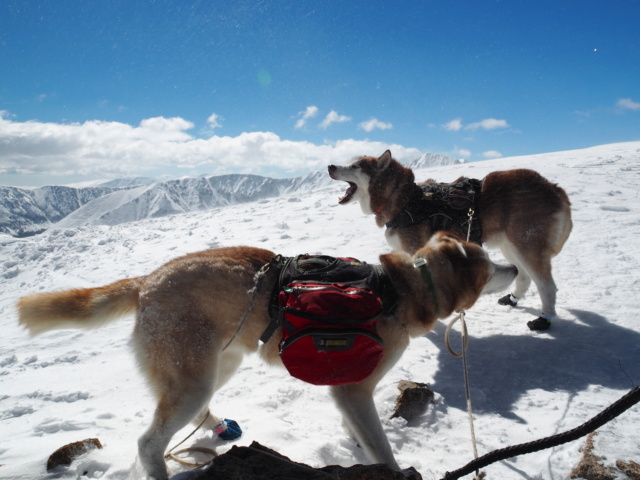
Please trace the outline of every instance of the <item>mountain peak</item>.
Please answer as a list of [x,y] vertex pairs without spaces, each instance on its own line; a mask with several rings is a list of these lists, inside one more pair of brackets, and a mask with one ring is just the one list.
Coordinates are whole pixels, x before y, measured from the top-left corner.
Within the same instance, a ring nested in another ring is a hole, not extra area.
[[457,159],[447,156],[439,154],[431,153],[426,153],[417,159],[412,161],[407,164],[408,167],[413,169],[444,166],[451,165],[457,165],[466,163],[466,160],[461,158]]

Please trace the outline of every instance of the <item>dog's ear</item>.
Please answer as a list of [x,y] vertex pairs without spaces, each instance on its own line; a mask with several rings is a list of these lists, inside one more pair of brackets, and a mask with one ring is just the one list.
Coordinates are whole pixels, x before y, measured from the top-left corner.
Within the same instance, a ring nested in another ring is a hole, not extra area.
[[383,170],[387,168],[391,162],[392,158],[393,160],[390,150],[386,150],[377,160],[379,170]]

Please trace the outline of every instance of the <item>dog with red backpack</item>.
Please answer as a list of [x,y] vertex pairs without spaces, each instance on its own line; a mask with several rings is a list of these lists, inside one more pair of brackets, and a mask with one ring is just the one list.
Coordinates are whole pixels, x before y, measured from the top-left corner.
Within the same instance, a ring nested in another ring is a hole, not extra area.
[[225,384],[237,370],[245,354],[257,351],[269,364],[284,365],[292,375],[310,383],[329,385],[332,397],[343,416],[345,426],[373,463],[382,463],[400,471],[373,402],[373,390],[401,356],[412,338],[429,332],[438,319],[471,307],[481,294],[505,290],[517,275],[516,267],[493,264],[481,247],[445,233],[437,233],[412,256],[401,251],[380,255],[380,265],[368,265],[353,259],[306,256],[285,259],[267,250],[249,247],[229,247],[203,251],[174,259],[149,275],[126,279],[102,287],[33,294],[18,301],[19,322],[33,334],[64,328],[95,328],[133,311],[136,315],[132,344],[139,364],[158,400],[152,423],[139,440],[139,458],[149,477],[160,480],[170,477],[163,456],[172,436],[192,421],[209,429],[220,428],[221,419],[208,411],[213,394]]

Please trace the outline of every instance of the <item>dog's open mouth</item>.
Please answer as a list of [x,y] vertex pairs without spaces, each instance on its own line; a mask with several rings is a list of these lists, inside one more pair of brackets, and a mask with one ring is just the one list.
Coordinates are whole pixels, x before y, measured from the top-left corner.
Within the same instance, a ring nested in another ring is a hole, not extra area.
[[355,183],[351,182],[347,182],[349,185],[345,193],[345,195],[339,198],[339,204],[343,204],[349,202],[352,198],[356,191],[357,191],[358,187]]

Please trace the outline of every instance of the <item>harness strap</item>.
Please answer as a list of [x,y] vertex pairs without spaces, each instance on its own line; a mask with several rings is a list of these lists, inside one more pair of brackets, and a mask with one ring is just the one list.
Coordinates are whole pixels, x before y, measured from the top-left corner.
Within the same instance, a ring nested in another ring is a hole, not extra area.
[[[464,380],[465,388],[465,393],[467,405],[467,410],[470,429],[471,440],[473,451],[474,459],[478,459],[477,444],[473,420],[473,415],[470,391],[469,379],[467,362],[468,334],[465,318],[465,312],[463,309],[449,324],[445,332],[445,344],[447,349],[451,355],[457,358],[462,357],[463,361]],[[449,339],[449,335],[452,327],[459,319],[461,323],[461,335],[462,343],[461,352],[459,353],[454,352],[450,345]],[[476,478],[482,478],[478,470],[476,470]]]
[[375,264],[373,266],[378,278],[380,292],[379,295],[382,301],[382,311],[384,315],[389,315],[393,313],[397,307],[398,299],[398,293],[390,278],[386,273],[381,265]]
[[267,343],[276,331],[282,324],[283,320],[283,311],[281,311],[277,308],[278,302],[278,297],[282,284],[282,273],[286,266],[292,261],[294,257],[285,257],[279,255],[273,260],[276,260],[273,267],[278,269],[277,279],[278,279],[274,287],[269,304],[269,315],[271,320],[259,340],[263,343]]
[[207,464],[209,462],[193,462],[185,461],[176,455],[190,451],[196,451],[202,453],[211,454],[214,458],[218,456],[218,453],[213,449],[205,447],[193,446],[182,449],[176,451],[176,449],[192,436],[202,427],[211,414],[208,410],[207,413],[202,421],[191,433],[180,442],[170,449],[164,456],[165,459],[171,459],[185,466],[199,467]]
[[212,455],[214,458],[218,456],[218,453],[213,449],[205,447],[192,446],[186,448],[175,451],[168,452],[165,456],[165,458],[173,460],[182,465],[195,468],[200,467],[206,465],[211,462],[192,462],[181,459],[177,455],[187,452],[196,452],[208,454]]
[[404,209],[400,212],[390,221],[385,224],[386,228],[399,228],[406,227],[423,222],[429,219],[430,215],[427,209],[424,208],[423,202],[425,198],[425,194],[422,188],[415,183],[409,194],[409,197]]
[[[477,209],[477,203],[482,187],[483,181],[475,179],[465,179],[455,183],[442,183],[438,184],[432,183],[420,185],[414,184],[413,189],[409,192],[407,201],[403,209],[391,220],[385,224],[386,228],[404,228],[428,222],[433,231],[447,230],[453,225],[465,230],[469,229],[470,236],[469,240],[480,245],[482,234],[482,227],[478,221],[471,228],[471,222],[465,213],[466,209]],[[461,202],[469,206],[462,206]]]
[[425,258],[419,257],[413,261],[414,267],[418,269],[425,284],[428,286],[436,312],[439,310],[439,305],[435,289],[435,285],[426,260]]
[[273,265],[278,263],[282,260],[282,255],[276,255],[266,264],[262,266],[258,272],[254,276],[254,287],[246,292],[251,295],[249,306],[243,315],[234,333],[231,338],[221,351],[225,351],[236,338],[254,306],[258,292],[258,288],[261,281],[265,275]]
[[[445,342],[447,349],[451,355],[457,358],[463,357],[463,365],[465,388],[465,393],[467,404],[467,409],[474,459],[478,459],[477,444],[473,419],[473,415],[470,391],[466,351],[468,347],[468,333],[465,318],[465,312],[463,309],[449,324],[445,332]],[[461,323],[461,330],[462,348],[459,354],[453,351],[450,345],[449,336],[452,327],[459,319]],[[467,212],[469,225],[467,235],[467,241],[469,241],[471,234],[473,217],[475,213],[474,209],[470,207],[468,213]],[[476,476],[473,480],[484,478],[484,472],[479,472],[479,469],[476,469]]]

